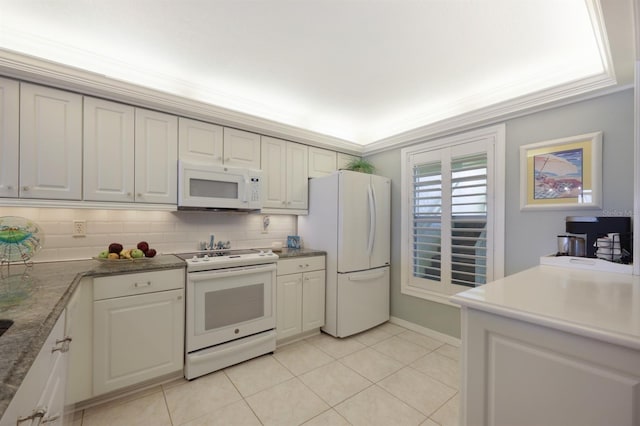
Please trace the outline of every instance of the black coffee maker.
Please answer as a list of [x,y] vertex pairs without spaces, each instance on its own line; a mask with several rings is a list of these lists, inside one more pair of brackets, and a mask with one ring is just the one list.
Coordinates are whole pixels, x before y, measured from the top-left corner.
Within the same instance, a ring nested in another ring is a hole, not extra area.
[[586,237],[586,257],[592,258],[596,258],[596,249],[595,244],[600,237],[605,237],[610,233],[618,233],[620,236],[620,245],[623,254],[628,253],[623,259],[623,264],[626,256],[629,259],[627,263],[631,261],[632,247],[631,217],[605,217],[583,216],[566,216],[566,232],[573,234],[584,234]]

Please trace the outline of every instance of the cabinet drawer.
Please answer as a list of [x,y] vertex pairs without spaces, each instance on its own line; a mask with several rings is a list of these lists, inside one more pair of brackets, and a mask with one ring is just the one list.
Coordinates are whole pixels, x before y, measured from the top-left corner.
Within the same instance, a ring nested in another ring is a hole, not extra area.
[[184,288],[185,274],[184,269],[171,269],[167,270],[139,273],[117,275],[95,278],[94,281],[94,295],[93,300],[99,300],[118,297],[149,293],[167,290]]
[[314,256],[312,257],[301,257],[279,260],[277,264],[277,275],[284,275],[309,271],[325,269],[325,256]]

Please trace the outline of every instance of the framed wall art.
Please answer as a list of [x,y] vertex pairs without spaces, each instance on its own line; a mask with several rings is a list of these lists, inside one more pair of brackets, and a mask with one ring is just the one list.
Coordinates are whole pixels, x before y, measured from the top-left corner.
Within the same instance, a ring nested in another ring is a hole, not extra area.
[[601,208],[602,198],[602,131],[586,134],[520,146],[520,204],[521,210],[535,210],[596,209]]

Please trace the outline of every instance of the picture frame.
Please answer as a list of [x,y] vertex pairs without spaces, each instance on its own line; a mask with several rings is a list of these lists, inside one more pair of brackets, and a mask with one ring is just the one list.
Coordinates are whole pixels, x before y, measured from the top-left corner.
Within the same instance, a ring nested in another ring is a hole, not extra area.
[[298,236],[287,236],[287,248],[294,249],[299,249],[301,248],[300,243],[300,237]]
[[537,210],[597,209],[602,208],[602,131],[573,136],[520,146],[520,211]]

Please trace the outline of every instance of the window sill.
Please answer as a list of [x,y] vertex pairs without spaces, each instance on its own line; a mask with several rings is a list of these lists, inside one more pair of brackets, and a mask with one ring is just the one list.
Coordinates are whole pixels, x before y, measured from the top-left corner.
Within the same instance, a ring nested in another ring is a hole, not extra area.
[[411,296],[438,303],[447,305],[453,307],[459,308],[461,306],[454,303],[449,300],[451,296],[452,296],[460,291],[455,291],[449,294],[428,290],[407,285],[402,285],[401,290],[402,294]]

